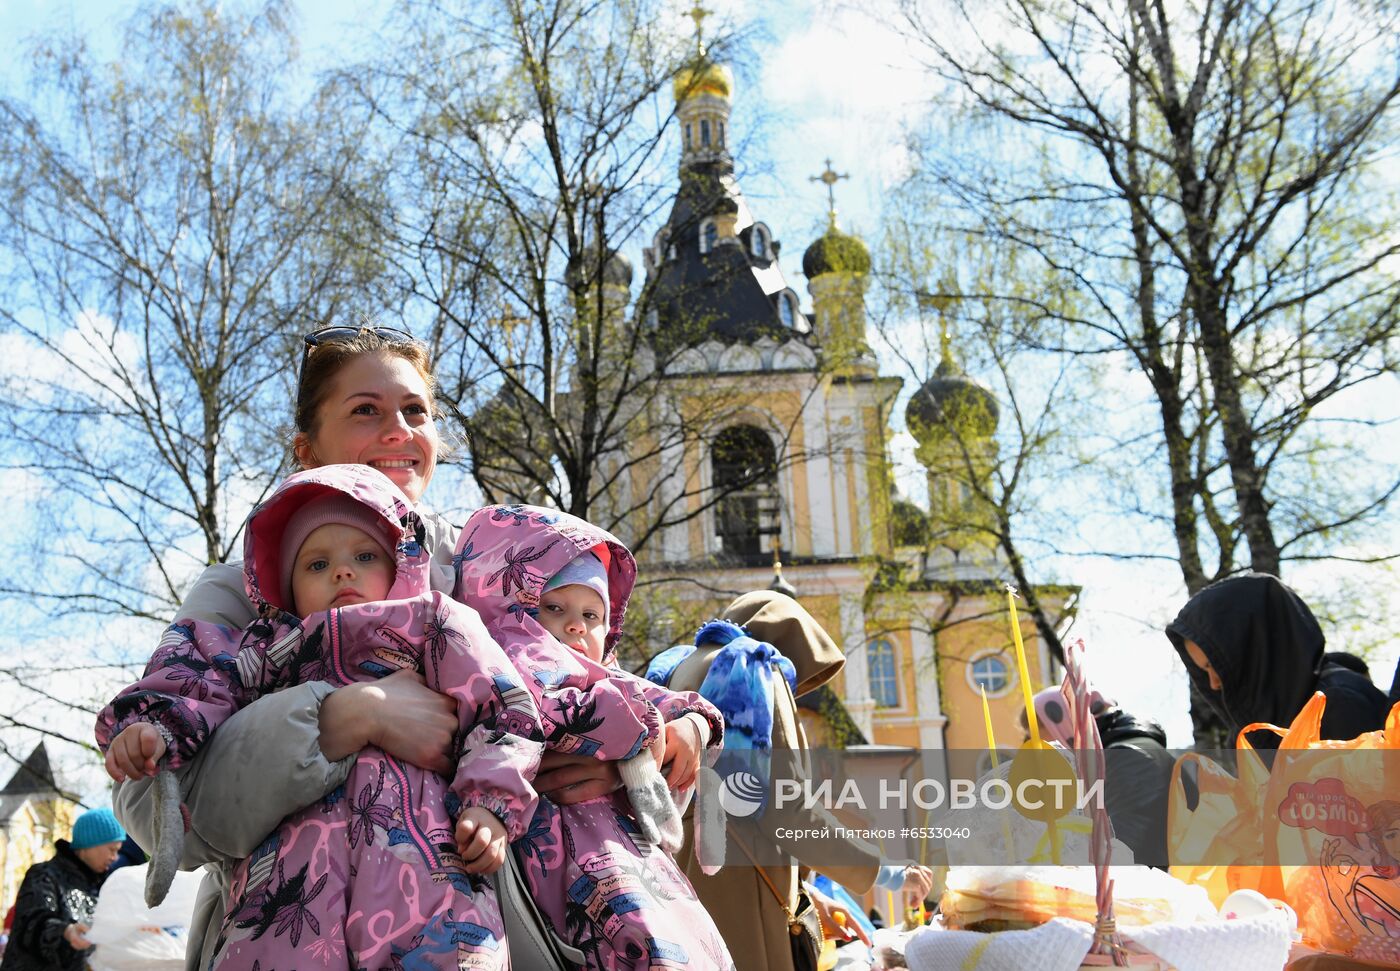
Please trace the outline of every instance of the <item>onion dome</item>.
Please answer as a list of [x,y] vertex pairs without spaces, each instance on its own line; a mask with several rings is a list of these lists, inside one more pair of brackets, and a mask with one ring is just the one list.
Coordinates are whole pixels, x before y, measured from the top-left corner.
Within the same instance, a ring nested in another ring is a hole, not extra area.
[[802,259],[803,272],[809,280],[828,273],[839,272],[864,275],[869,273],[871,266],[870,254],[865,244],[858,237],[840,232],[833,223],[825,234],[807,248]]
[[716,64],[703,59],[699,64],[681,69],[673,80],[673,95],[677,103],[704,94],[712,95],[728,100],[732,100],[734,88],[734,78],[729,68],[721,64]]
[[630,287],[634,273],[633,265],[628,258],[618,251],[613,251],[606,262],[603,271],[603,278],[605,283],[624,288]]
[[[626,256],[615,250],[609,250],[607,258],[602,268],[602,282],[607,285],[626,289],[630,288],[634,272],[633,266]],[[595,251],[590,248],[585,256],[572,260],[566,273],[566,280],[572,289],[586,289],[596,281],[595,275],[586,271],[587,262],[595,256]]]
[[910,399],[905,414],[908,428],[922,446],[938,435],[940,430],[952,430],[957,436],[989,438],[994,434],[999,420],[999,407],[991,391],[962,372],[947,350],[933,377],[923,384]]

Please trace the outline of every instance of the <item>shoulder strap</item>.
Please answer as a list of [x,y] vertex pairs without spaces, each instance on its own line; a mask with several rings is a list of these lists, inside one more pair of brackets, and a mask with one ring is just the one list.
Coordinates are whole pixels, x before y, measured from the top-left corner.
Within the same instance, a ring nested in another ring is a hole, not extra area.
[[786,899],[778,890],[761,865],[757,863],[753,855],[733,831],[731,826],[726,825],[726,829],[735,844],[754,867],[763,881],[779,904],[790,926],[797,923],[797,919],[787,905]]

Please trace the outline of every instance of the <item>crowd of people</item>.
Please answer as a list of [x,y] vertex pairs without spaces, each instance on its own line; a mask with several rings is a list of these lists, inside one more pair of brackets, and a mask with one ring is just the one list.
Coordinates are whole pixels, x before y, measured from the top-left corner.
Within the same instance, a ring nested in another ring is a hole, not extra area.
[[[748,864],[744,845],[716,872],[697,845],[695,809],[685,801],[703,767],[728,746],[777,752],[805,749],[795,699],[835,678],[845,661],[839,646],[795,600],[770,591],[740,596],[688,647],[641,679],[613,663],[637,569],[630,551],[606,531],[558,511],[522,506],[487,506],[456,530],[425,503],[440,451],[434,377],[425,347],[397,329],[329,327],[307,336],[294,410],[293,454],[299,467],[249,518],[243,563],[211,565],[197,580],[139,680],[101,712],[96,732],[115,786],[115,811],[89,811],[25,879],[2,971],[81,968],[94,898],[127,828],[145,849],[207,874],[191,927],[188,968],[288,967],[314,949],[318,967],[547,968],[564,959],[595,970],[674,966],[795,971],[802,965],[798,920],[810,905],[829,935],[861,937],[864,916],[814,888],[799,857],[782,866]],[[1166,630],[1192,677],[1234,731],[1259,721],[1285,725],[1317,689],[1328,695],[1326,737],[1347,738],[1381,725],[1390,704],[1367,677],[1325,654],[1321,628],[1301,599],[1275,577],[1246,573],[1196,593]],[[1095,712],[1110,759],[1109,814],[1142,862],[1166,864],[1165,833],[1140,822],[1143,794],[1158,791],[1172,764],[1160,729],[1098,696]],[[877,885],[921,902],[933,884],[932,871],[854,842],[850,856],[824,876],[858,895]],[[161,773],[173,773],[189,825],[182,839],[156,835]],[[1036,700],[1050,738],[1060,722],[1053,693]]]

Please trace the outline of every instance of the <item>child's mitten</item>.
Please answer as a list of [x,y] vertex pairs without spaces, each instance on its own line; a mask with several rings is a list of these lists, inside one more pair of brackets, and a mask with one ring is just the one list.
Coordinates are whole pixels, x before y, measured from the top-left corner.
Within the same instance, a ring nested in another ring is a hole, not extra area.
[[636,756],[618,763],[620,775],[631,802],[634,814],[645,838],[672,855],[679,850],[683,837],[680,815],[670,796],[665,780],[656,766],[656,762],[650,751],[644,751]]
[[153,793],[155,813],[154,840],[145,887],[145,900],[148,907],[155,908],[164,900],[170,888],[182,854],[184,833],[187,827],[187,811],[182,804],[179,784],[173,772],[163,767],[156,775]]
[[713,768],[702,764],[697,779],[697,790],[693,821],[696,858],[700,864],[702,873],[712,875],[720,870],[725,863],[727,815],[720,797],[724,782]]

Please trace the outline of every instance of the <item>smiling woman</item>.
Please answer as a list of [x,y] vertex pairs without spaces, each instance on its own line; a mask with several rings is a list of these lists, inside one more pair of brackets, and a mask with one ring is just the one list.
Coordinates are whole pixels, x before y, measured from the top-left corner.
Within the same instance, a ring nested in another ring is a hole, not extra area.
[[[206,866],[207,877],[191,924],[187,968],[206,968],[218,941],[235,865],[258,849],[284,819],[323,798],[335,801],[362,749],[373,747],[401,761],[437,773],[448,773],[458,722],[456,701],[425,686],[421,673],[403,669],[380,679],[335,687],[323,681],[303,683],[259,698],[226,720],[194,758],[176,771],[190,819],[179,864],[184,869]],[[441,449],[435,406],[437,390],[426,348],[402,331],[390,328],[327,327],[307,336],[294,411],[295,431],[290,444],[297,463],[307,470],[334,464],[362,464],[382,471],[417,507],[433,591],[450,595],[456,575],[451,560],[457,529],[423,506]],[[245,592],[242,564],[214,564],[201,573],[176,616],[241,631],[255,620],[255,611]],[[560,805],[608,794],[620,785],[616,765],[589,758],[577,766],[569,757],[547,752],[534,788]],[[119,783],[113,796],[116,812],[141,845],[152,846],[156,809],[151,778]],[[512,923],[512,939],[531,928]]]
[[[229,878],[239,860],[252,854],[282,820],[343,785],[359,751],[373,745],[406,762],[433,771],[446,772],[457,721],[454,701],[427,688],[418,674],[407,670],[376,681],[339,687],[312,681],[261,698],[229,718],[190,764],[177,772],[191,820],[179,865],[188,869],[209,863],[218,874],[205,881],[192,923],[187,967],[207,967],[227,901]],[[431,589],[450,594],[454,578],[450,559],[456,528],[420,505],[436,466],[440,445],[434,406],[436,386],[427,349],[405,332],[390,328],[327,327],[307,335],[294,412],[293,455],[304,469],[348,462],[380,469],[417,505],[429,554]],[[256,617],[245,591],[241,563],[208,566],[196,581],[176,616],[244,630]],[[119,783],[113,796],[116,813],[143,846],[152,846],[155,815],[151,778]]]

